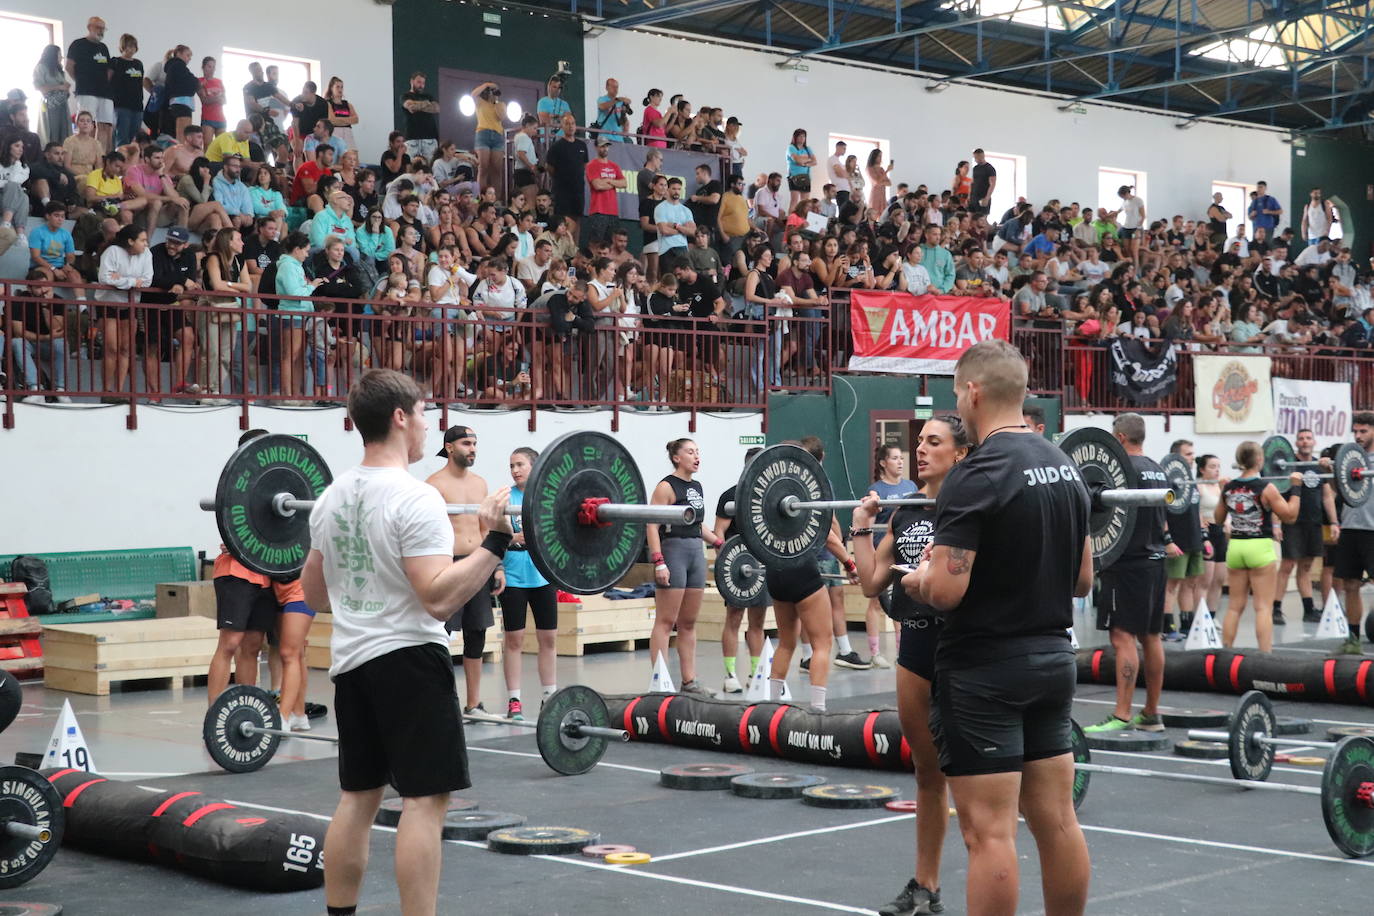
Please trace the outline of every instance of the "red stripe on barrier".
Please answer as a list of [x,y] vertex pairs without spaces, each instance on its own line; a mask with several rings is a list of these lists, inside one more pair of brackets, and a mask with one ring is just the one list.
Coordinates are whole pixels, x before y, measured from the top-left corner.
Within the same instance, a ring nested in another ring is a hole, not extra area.
[[775,712],[770,721],[769,728],[769,741],[775,755],[782,756],[782,752],[778,740],[778,729],[784,715],[790,707],[786,705],[782,705]]
[[172,795],[156,808],[152,813],[151,817],[159,817],[173,804],[177,801],[187,797],[201,795],[196,791],[187,791]]
[[1243,655],[1238,654],[1232,659],[1229,671],[1230,682],[1233,690],[1240,691],[1239,680],[1238,676],[1241,664],[1244,658]]
[[1364,660],[1359,666],[1356,677],[1356,686],[1358,694],[1362,702],[1368,702],[1367,691],[1367,677],[1369,668],[1374,663],[1370,660]]
[[1214,678],[1216,655],[1209,653],[1205,659],[1205,674],[1209,687],[1216,688],[1215,678]]
[[182,821],[184,827],[188,827],[193,826],[196,822],[212,812],[219,810],[231,809],[236,806],[223,802],[218,802],[205,805],[198,809]]
[[1323,664],[1323,675],[1324,685],[1328,696],[1334,697],[1336,692],[1335,683],[1335,676],[1336,659],[1327,659]]
[[1094,651],[1091,661],[1091,674],[1093,682],[1097,682],[1099,677],[1101,659],[1103,655],[1103,650],[1099,649]]
[[740,743],[742,749],[747,751],[752,749],[752,744],[748,738],[748,722],[750,715],[757,705],[750,705],[744,710],[739,721],[738,730],[738,735]]
[[869,712],[865,719],[862,732],[865,749],[871,761],[876,765],[881,763],[880,755],[878,754],[874,738],[874,726],[879,716],[879,712]]
[[636,696],[627,705],[624,711],[622,727],[631,736],[631,740],[635,740],[635,730],[632,723],[632,713],[635,707],[643,697]]
[[47,778],[51,782],[66,775],[76,772],[86,772],[75,768],[66,768],[49,775]]
[[107,781],[105,778],[97,778],[81,784],[68,793],[64,800],[64,807],[71,807],[76,798],[89,786]]
[[668,731],[666,722],[668,709],[675,696],[668,696],[663,699],[658,710],[657,719],[661,740],[667,743],[672,743],[671,737]]
[[913,767],[913,762],[911,748],[906,738],[901,738],[900,750],[902,765],[909,770]]

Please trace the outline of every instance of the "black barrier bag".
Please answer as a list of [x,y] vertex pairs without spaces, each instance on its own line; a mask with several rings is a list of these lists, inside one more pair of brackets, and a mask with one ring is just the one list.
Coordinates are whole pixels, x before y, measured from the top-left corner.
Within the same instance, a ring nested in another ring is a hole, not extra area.
[[27,586],[26,605],[29,615],[53,614],[54,609],[49,571],[44,561],[35,556],[21,555],[11,560],[9,576],[10,581],[22,583]]
[[[1374,707],[1374,661],[1363,657],[1329,658],[1306,656],[1262,655],[1252,650],[1215,649],[1166,653],[1163,687],[1170,690],[1238,694],[1254,689],[1273,697],[1312,702],[1331,702]],[[1077,654],[1078,683],[1109,684],[1115,683],[1115,654],[1110,648],[1081,649]]]
[[4,670],[0,670],[0,732],[4,731],[16,717],[22,705],[22,689],[17,678]]

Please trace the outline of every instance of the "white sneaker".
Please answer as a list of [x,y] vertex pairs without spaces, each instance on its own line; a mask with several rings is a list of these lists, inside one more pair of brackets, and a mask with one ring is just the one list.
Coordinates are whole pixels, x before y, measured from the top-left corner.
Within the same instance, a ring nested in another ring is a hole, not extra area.
[[871,658],[871,665],[873,668],[888,669],[892,667],[892,663],[879,653],[874,653]]
[[733,675],[727,677],[724,681],[723,688],[723,692],[727,694],[738,694],[743,692],[743,688],[741,682]]
[[14,243],[23,249],[27,249],[29,247],[27,237],[24,232],[19,232]]
[[308,717],[304,715],[293,714],[288,717],[288,727],[290,731],[303,732],[313,730]]
[[72,404],[72,399],[64,394],[65,389],[61,388],[57,388],[56,391],[60,393],[55,398],[55,402],[61,404]]

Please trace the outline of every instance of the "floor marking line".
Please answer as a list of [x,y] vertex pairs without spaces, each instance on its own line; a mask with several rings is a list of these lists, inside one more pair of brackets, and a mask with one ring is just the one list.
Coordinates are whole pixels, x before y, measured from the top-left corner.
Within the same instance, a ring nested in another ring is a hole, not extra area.
[[1374,868],[1374,861],[1311,853],[1275,849],[1271,848],[1152,833],[1127,829],[1079,824],[1084,831],[1110,834],[1137,838],[1150,839],[1179,844],[1257,853],[1269,855]]
[[654,857],[653,862],[662,862],[748,847],[798,838],[837,832],[909,819],[911,814],[899,814],[871,820],[812,829],[700,849],[675,853]]
[[[500,749],[480,747],[469,744],[468,750],[504,755],[540,759],[541,755],[534,753],[522,752]],[[596,767],[607,767],[649,774],[659,775],[660,771],[652,769],[602,761],[597,763]]]
[[[1312,717],[1314,723],[1374,728],[1374,722],[1365,721],[1337,720]],[[1073,702],[1079,702],[1100,705],[1115,706],[1115,700],[1105,700],[1076,696]],[[1292,696],[1285,699],[1279,698],[1283,702],[1303,703],[1307,701],[1298,696]],[[1329,704],[1333,705],[1352,705],[1350,704]],[[1106,686],[1104,685],[1091,685],[1095,686]]]

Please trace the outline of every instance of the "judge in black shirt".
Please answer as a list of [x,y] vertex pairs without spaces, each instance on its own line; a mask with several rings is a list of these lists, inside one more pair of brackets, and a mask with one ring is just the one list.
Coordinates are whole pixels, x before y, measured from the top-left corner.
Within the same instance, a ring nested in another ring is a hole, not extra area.
[[552,177],[554,214],[557,219],[568,217],[576,223],[581,220],[585,210],[586,168],[589,160],[585,142],[576,136],[576,121],[570,113],[561,118],[561,135],[551,143],[544,162]]
[[958,361],[954,381],[959,413],[978,448],[949,473],[938,497],[934,538],[917,569],[900,583],[911,597],[945,616],[935,659],[931,724],[969,854],[967,896],[969,912],[1015,913],[1018,889],[1016,843],[1018,804],[1038,846],[1046,911],[1058,913],[1084,912],[1090,873],[1086,843],[1072,806],[1071,708],[1076,677],[1075,659],[1067,631],[1073,620],[1072,599],[1090,592],[1093,574],[1088,494],[1073,463],[1043,437],[1032,434],[1021,415],[1028,377],[1025,358],[1005,340],[986,340],[972,346]]
[[[1116,707],[1103,721],[1084,729],[1089,733],[1115,731],[1130,728],[1151,731],[1164,731],[1158,712],[1158,701],[1162,687],[1164,658],[1161,636],[1163,624],[1166,583],[1165,557],[1182,557],[1183,550],[1175,544],[1166,524],[1166,512],[1162,507],[1140,507],[1126,547],[1111,566],[1101,571],[1101,599],[1098,605],[1098,628],[1108,629],[1116,658]],[[1112,425],[1113,436],[1122,444],[1144,488],[1168,487],[1168,480],[1158,463],[1144,455],[1145,420],[1137,413],[1118,414]],[[1137,639],[1144,648],[1145,702],[1139,716],[1131,717],[1133,695],[1141,663],[1137,650]]]

